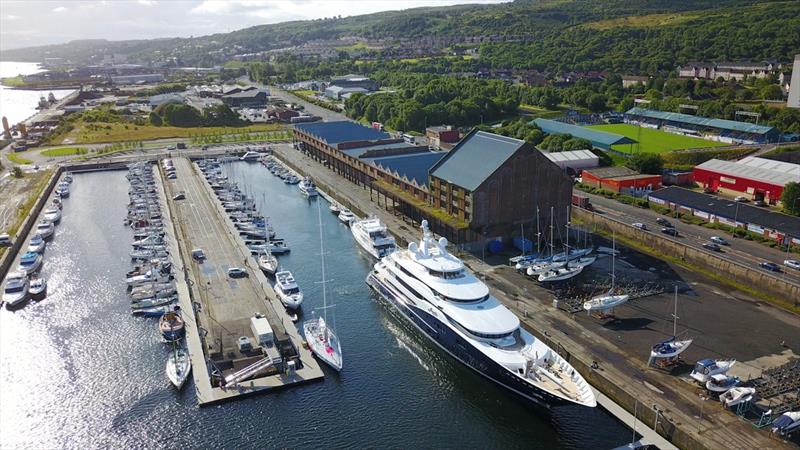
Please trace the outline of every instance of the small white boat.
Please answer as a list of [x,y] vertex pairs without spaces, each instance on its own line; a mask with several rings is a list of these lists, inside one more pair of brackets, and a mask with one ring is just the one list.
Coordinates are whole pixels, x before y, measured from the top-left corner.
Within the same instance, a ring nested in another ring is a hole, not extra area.
[[28,246],[27,251],[37,253],[43,253],[46,247],[46,243],[44,239],[41,235],[37,233],[31,239]]
[[567,280],[576,276],[582,272],[584,266],[579,266],[572,268],[560,268],[555,270],[551,270],[543,273],[538,276],[538,282],[551,282]]
[[54,230],[54,226],[52,222],[43,221],[38,224],[36,228],[36,233],[40,235],[45,239],[52,237]]
[[706,389],[710,392],[719,393],[725,392],[738,385],[740,381],[738,377],[723,375],[725,374],[717,374],[710,376],[705,385]]
[[569,252],[562,252],[554,255],[552,258],[553,262],[557,262],[577,259],[587,255],[593,251],[593,248],[589,247],[587,248],[577,249],[570,249]]
[[701,383],[706,383],[711,376],[719,374],[725,374],[736,362],[736,360],[720,360],[704,359],[697,362],[693,370],[690,375],[690,377]]
[[358,244],[367,252],[375,258],[379,259],[394,251],[396,247],[394,237],[390,236],[385,225],[383,225],[377,217],[364,219],[351,222],[351,232]]
[[290,271],[280,271],[275,274],[276,282],[274,285],[274,290],[283,304],[287,307],[295,310],[301,306],[303,299],[303,294],[296,282],[294,277]]
[[305,178],[298,184],[298,188],[302,194],[309,198],[318,196],[318,192],[314,183],[310,178]]
[[250,162],[257,162],[262,155],[260,153],[256,152],[249,151],[244,154],[244,155],[240,157],[240,160]]
[[43,259],[42,255],[38,253],[32,252],[27,252],[20,257],[20,261],[18,267],[18,271],[22,272],[26,274],[30,274],[36,272],[41,266]]
[[183,348],[177,348],[171,352],[166,363],[166,374],[171,383],[179,390],[181,389],[188,377],[191,370],[191,362],[188,352]]
[[607,311],[628,301],[630,295],[624,294],[616,294],[615,296],[613,289],[607,292],[606,294],[594,297],[588,301],[584,303],[583,307],[587,311]]
[[43,219],[54,224],[59,222],[61,218],[62,214],[61,209],[57,207],[49,207],[44,212]]
[[329,206],[329,211],[337,215],[341,212],[340,211],[341,206],[336,202],[331,202]]
[[37,300],[41,300],[46,296],[46,292],[47,284],[45,278],[41,277],[30,277],[28,292],[32,299]]
[[357,219],[354,213],[352,213],[349,209],[345,208],[342,208],[338,216],[339,220],[344,223],[348,225],[353,221]]
[[719,400],[724,406],[729,408],[733,406],[753,400],[756,391],[754,388],[740,387],[734,387],[719,396]]
[[270,275],[273,275],[276,271],[278,266],[278,262],[276,257],[268,252],[262,254],[258,256],[258,265],[261,270]]
[[6,283],[3,292],[2,299],[8,308],[14,308],[20,306],[26,301],[28,297],[29,281],[26,274],[21,272],[11,272],[6,277]]
[[583,268],[587,267],[595,262],[597,258],[596,256],[585,256],[587,257],[582,257],[570,260],[567,264],[567,268],[574,268],[579,267]]
[[526,267],[525,271],[527,275],[532,277],[537,276],[549,271],[560,269],[566,265],[566,261],[557,262],[553,262],[549,260],[531,264]]
[[800,411],[790,411],[784,413],[772,422],[771,427],[771,432],[781,435],[787,435],[799,429],[800,429]]

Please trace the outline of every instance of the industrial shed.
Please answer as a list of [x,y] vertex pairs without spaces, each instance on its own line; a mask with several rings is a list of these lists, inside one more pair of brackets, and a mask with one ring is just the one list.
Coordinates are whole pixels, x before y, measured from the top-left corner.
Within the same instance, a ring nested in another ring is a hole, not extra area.
[[547,134],[569,134],[574,137],[589,140],[594,148],[605,150],[611,150],[612,145],[625,144],[633,144],[637,142],[625,136],[605,132],[552,120],[538,118],[532,121]]

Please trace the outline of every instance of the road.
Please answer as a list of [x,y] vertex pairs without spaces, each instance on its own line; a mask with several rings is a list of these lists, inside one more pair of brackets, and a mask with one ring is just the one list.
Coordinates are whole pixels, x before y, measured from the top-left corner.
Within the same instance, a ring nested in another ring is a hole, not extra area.
[[323,108],[308,102],[290,93],[275,86],[269,86],[269,89],[272,96],[280,98],[285,101],[291,103],[299,104],[303,106],[306,112],[317,116],[322,117],[323,121],[332,121],[351,120],[346,115]]
[[[726,258],[742,264],[755,266],[764,261],[770,261],[780,265],[783,272],[779,275],[800,284],[800,271],[783,266],[783,261],[787,258],[785,253],[756,242],[733,237],[720,230],[709,229],[698,225],[686,224],[677,219],[668,219],[679,232],[678,241],[695,248],[702,248],[702,244],[708,242],[711,236],[721,236],[731,244],[723,247],[717,255],[721,258]],[[663,227],[656,222],[657,217],[667,218],[655,211],[621,203],[615,200],[596,195],[580,192],[589,197],[592,204],[597,212],[629,224],[638,222],[645,224],[650,232],[659,233]],[[797,255],[790,254],[789,258],[798,259]]]

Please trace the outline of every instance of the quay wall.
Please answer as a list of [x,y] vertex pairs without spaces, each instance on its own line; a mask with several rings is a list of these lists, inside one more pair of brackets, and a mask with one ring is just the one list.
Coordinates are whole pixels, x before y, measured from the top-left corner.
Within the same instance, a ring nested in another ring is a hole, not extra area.
[[779,276],[756,267],[747,266],[736,262],[721,258],[711,252],[688,246],[673,239],[658,234],[637,229],[628,224],[593,212],[578,208],[572,208],[573,217],[583,221],[593,228],[609,232],[614,232],[643,243],[661,254],[680,259],[690,264],[707,268],[711,272],[725,277],[748,286],[757,286],[758,290],[771,296],[782,299],[800,299],[800,285],[783,279]]
[[5,279],[6,275],[10,271],[18,253],[22,248],[31,229],[35,225],[40,213],[44,208],[50,195],[54,189],[64,169],[59,166],[51,176],[45,188],[39,195],[29,213],[18,230],[12,246],[4,253],[0,262],[0,280]]

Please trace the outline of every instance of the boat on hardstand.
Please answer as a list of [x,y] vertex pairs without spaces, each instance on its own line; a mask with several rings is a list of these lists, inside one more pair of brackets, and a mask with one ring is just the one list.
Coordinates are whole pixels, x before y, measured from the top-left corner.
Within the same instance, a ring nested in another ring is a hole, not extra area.
[[649,363],[658,358],[673,358],[678,356],[692,344],[693,339],[677,340],[677,287],[676,285],[674,295],[675,299],[674,302],[673,323],[673,336],[668,339],[654,345],[651,350]]
[[377,217],[364,219],[351,222],[351,232],[358,244],[367,252],[375,258],[379,259],[385,256],[389,253],[395,250],[395,241],[394,237],[390,236],[385,225],[383,225]]
[[690,377],[701,383],[706,383],[711,376],[719,374],[725,374],[736,362],[736,360],[720,360],[704,359],[697,362],[694,368],[690,374]]
[[772,422],[771,427],[771,432],[781,435],[787,435],[800,429],[800,410],[796,411],[790,411],[784,413]]
[[[612,283],[610,289],[604,294],[592,298],[583,305],[584,309],[588,312],[599,311],[605,312],[610,310],[617,306],[621,305],[629,300],[629,294],[617,293],[615,290],[615,264],[616,252],[612,252],[612,270],[611,277]],[[615,248],[615,238],[613,241]]]
[[561,281],[569,279],[574,277],[581,273],[584,267],[579,265],[575,267],[564,267],[552,270],[549,270],[540,274],[537,278],[539,282],[550,282]]
[[719,400],[724,406],[729,408],[736,405],[752,401],[755,395],[756,391],[754,388],[742,387],[733,387],[719,396]]
[[191,363],[189,355],[186,349],[181,347],[176,347],[170,354],[166,363],[166,374],[171,383],[179,390],[181,389],[187,379],[191,369]]
[[423,238],[419,243],[410,243],[407,249],[398,250],[381,259],[367,278],[367,283],[424,335],[454,358],[481,375],[529,400],[546,407],[564,404],[575,404],[590,407],[596,406],[596,398],[589,385],[579,373],[556,352],[521,327],[518,317],[491,295],[486,285],[467,270],[461,260],[447,251],[445,237],[436,242],[428,228],[427,220],[422,221]]
[[738,385],[740,381],[739,377],[730,376],[722,374],[717,374],[710,376],[705,385],[706,389],[710,392],[719,394],[725,392]]

